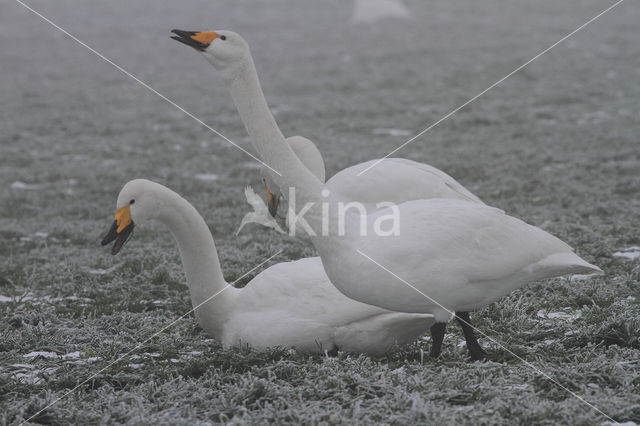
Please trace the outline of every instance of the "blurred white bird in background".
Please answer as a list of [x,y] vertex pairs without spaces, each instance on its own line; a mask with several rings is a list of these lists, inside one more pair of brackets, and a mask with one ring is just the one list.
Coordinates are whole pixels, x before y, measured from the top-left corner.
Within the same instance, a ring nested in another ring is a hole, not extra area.
[[404,5],[400,0],[354,0],[354,8],[351,20],[354,23],[372,23],[387,18],[398,18],[407,19],[411,17],[409,10]]

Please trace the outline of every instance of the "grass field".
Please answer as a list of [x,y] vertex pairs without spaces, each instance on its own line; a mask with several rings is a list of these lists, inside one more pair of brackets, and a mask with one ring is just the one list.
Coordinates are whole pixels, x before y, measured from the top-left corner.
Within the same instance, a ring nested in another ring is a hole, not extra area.
[[[0,424],[19,424],[62,396],[66,396],[31,420],[35,423],[60,424],[134,423],[143,424],[263,423],[602,424],[609,420],[485,338],[490,362],[468,363],[460,329],[452,322],[441,359],[428,359],[429,337],[380,359],[342,353],[336,358],[308,356],[277,348],[269,351],[225,350],[204,334],[190,314],[108,368],[103,369],[191,309],[176,246],[165,229],[150,223],[139,227],[121,254],[114,258],[99,243],[111,223],[117,195],[124,182],[139,177],[155,180],[176,190],[195,205],[210,225],[227,279],[231,282],[282,248],[276,262],[314,255],[311,244],[249,224],[237,238],[234,234],[248,208],[242,192],[245,184],[260,188],[256,162],[21,6],[9,0],[0,6]],[[487,202],[557,235],[606,272],[605,276],[565,278],[531,284],[473,315],[476,326],[616,421],[640,423],[640,136],[640,7],[628,0],[396,154],[443,168]],[[211,66],[195,52],[169,39],[169,29],[233,29],[250,42],[267,98],[285,135],[301,134],[317,142],[326,160],[328,176],[347,166],[384,155],[613,3],[595,0],[518,2],[456,0],[436,2],[405,1],[416,16],[411,20],[351,25],[351,3],[273,0],[268,2],[187,0],[182,2],[31,0],[32,7],[244,147],[252,150],[229,94]],[[198,179],[198,174],[215,174],[217,179]]]

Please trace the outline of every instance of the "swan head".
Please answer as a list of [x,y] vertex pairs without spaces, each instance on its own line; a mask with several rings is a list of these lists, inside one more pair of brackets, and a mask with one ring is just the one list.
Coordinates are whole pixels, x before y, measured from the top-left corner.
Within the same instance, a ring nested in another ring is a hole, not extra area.
[[[322,182],[325,183],[325,166],[322,155],[314,143],[309,139],[299,136],[294,136],[286,139],[286,141],[306,168]],[[272,171],[263,165],[260,172],[267,196],[267,203],[270,214],[275,218],[281,197],[286,196],[282,192],[281,188],[276,184],[272,176]]]
[[171,38],[187,45],[202,53],[209,62],[220,72],[227,78],[233,78],[241,67],[243,67],[247,60],[251,58],[248,45],[244,39],[238,34],[228,30],[195,32],[174,29],[171,32],[175,34]]
[[118,196],[116,207],[115,219],[108,233],[103,239],[101,243],[103,246],[115,241],[111,252],[114,256],[119,252],[131,235],[135,225],[134,219],[139,222],[157,218],[160,211],[157,196],[156,187],[160,187],[160,185],[150,181],[142,179],[135,179],[125,184]]

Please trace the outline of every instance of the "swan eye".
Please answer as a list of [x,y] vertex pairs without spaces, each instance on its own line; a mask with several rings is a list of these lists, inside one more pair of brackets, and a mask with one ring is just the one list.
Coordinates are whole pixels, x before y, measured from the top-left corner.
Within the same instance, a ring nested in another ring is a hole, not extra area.
[[133,199],[131,200],[130,200],[129,204],[131,205],[135,203],[135,200]]
[[225,35],[221,35],[220,38],[220,39],[224,41],[224,39],[225,41],[227,37]]

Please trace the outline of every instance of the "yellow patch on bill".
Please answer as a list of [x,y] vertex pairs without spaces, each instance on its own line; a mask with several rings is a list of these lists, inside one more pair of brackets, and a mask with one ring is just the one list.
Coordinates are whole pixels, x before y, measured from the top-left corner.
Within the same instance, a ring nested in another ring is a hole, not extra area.
[[220,37],[217,33],[212,31],[207,31],[209,32],[201,32],[197,33],[190,38],[194,40],[204,44],[209,44],[215,39]]
[[115,215],[115,219],[118,225],[117,231],[119,234],[123,230],[132,222],[131,218],[130,209],[130,205],[121,208],[116,211]]

